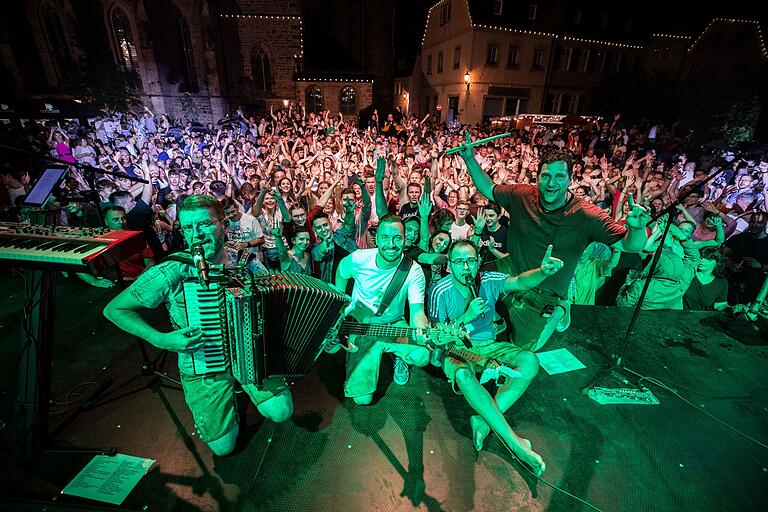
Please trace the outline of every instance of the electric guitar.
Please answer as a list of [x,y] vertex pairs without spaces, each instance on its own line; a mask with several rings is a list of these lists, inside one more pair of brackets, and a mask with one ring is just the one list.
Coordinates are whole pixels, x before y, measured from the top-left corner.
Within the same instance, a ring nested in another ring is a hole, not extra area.
[[[441,350],[444,356],[450,356],[462,361],[475,363],[483,368],[480,379],[481,384],[487,382],[492,379],[497,381],[501,378],[515,378],[521,376],[520,372],[501,364],[496,360],[485,358],[465,349],[459,348],[456,342],[462,342],[465,346],[469,336],[466,330],[462,326],[455,323],[449,324],[437,324],[433,327],[421,329],[429,341],[426,347],[432,350]],[[326,338],[325,350],[330,353],[335,353],[341,348],[350,352],[356,351],[357,347],[351,342],[343,345],[338,339],[338,335],[368,335],[386,338],[406,338],[411,339],[418,329],[406,326],[403,319],[393,325],[368,323],[357,319],[369,319],[370,315],[365,311],[355,310],[349,317],[341,319]]]

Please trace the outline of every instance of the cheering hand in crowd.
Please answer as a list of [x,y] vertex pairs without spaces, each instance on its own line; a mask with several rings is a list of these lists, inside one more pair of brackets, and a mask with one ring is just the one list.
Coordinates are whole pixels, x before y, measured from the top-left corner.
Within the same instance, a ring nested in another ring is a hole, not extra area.
[[645,229],[650,217],[647,210],[642,206],[635,203],[633,195],[632,193],[627,196],[630,209],[626,218],[626,224],[628,228],[636,230]]
[[484,208],[480,208],[477,212],[476,216],[474,220],[474,230],[476,234],[480,234],[486,226],[486,221],[484,213],[485,213]]
[[427,194],[423,194],[420,199],[418,205],[419,214],[421,219],[428,219],[431,212],[433,206],[431,200]]

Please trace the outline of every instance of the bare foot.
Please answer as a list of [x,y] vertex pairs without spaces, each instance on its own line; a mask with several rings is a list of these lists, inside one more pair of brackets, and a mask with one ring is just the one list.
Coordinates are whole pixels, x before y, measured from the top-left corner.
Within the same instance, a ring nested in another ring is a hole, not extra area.
[[546,470],[546,466],[541,456],[531,449],[531,442],[527,439],[515,435],[516,440],[518,441],[517,445],[509,446],[509,447],[518,458],[522,462],[529,466],[536,475],[539,476]]
[[490,433],[490,428],[486,421],[481,417],[477,415],[473,415],[470,419],[470,422],[472,430],[472,437],[474,446],[477,451],[481,451],[485,440]]

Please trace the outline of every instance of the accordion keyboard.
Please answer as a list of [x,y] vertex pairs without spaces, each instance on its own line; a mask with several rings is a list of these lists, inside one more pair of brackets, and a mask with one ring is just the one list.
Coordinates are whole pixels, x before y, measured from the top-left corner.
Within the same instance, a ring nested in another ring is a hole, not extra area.
[[223,287],[212,282],[208,291],[198,285],[197,281],[185,281],[184,287],[188,326],[200,327],[203,333],[203,347],[192,353],[193,370],[196,375],[225,371],[227,367],[227,359],[225,355],[224,344],[226,335],[223,327],[222,308],[225,296]]

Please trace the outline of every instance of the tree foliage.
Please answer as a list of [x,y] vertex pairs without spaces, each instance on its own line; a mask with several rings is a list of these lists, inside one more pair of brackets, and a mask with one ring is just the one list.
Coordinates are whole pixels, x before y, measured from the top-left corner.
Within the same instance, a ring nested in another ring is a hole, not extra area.
[[132,105],[141,104],[137,94],[140,78],[135,71],[125,69],[108,58],[90,59],[78,67],[78,73],[83,93],[89,103],[100,108],[104,107],[111,111],[119,110],[123,111],[128,110]]
[[659,123],[669,126],[677,123],[693,133],[695,139],[703,142],[716,138],[737,142],[747,141],[752,137],[759,117],[761,100],[755,93],[753,81],[735,80],[724,82],[713,80],[683,80],[677,73],[640,71],[610,74],[601,88],[592,96],[589,106],[591,111],[609,118],[620,112],[623,119],[632,124],[652,124]]

